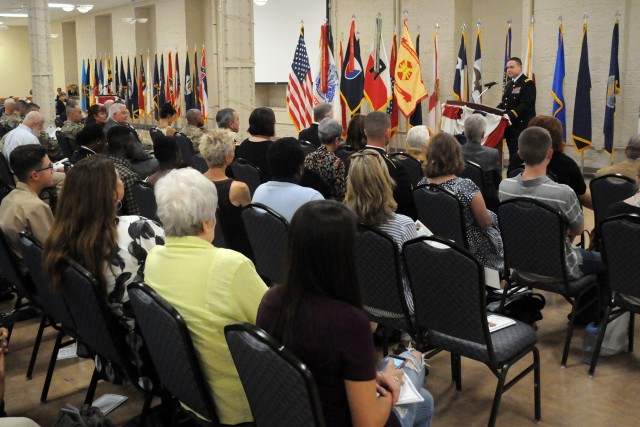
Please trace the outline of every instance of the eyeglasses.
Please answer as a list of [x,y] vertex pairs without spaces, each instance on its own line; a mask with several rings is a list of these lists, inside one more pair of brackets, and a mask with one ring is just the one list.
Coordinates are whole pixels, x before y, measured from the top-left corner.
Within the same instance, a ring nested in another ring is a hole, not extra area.
[[47,170],[49,170],[53,171],[54,167],[54,165],[55,164],[51,163],[49,165],[44,168],[39,169],[35,170],[35,172],[39,172]]

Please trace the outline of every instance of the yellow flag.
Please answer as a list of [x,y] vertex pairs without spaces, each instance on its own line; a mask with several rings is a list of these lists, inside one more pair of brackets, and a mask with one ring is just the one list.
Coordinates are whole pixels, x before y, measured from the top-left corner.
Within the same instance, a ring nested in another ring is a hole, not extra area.
[[401,40],[394,72],[397,103],[399,110],[407,117],[412,115],[417,105],[428,95],[423,82],[422,78],[420,62],[409,34],[408,25],[408,21],[405,17],[404,24],[403,35]]

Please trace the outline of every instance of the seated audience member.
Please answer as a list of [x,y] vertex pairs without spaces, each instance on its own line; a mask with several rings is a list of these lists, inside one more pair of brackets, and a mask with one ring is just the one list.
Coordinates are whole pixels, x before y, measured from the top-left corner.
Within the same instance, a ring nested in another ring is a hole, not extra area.
[[419,126],[413,126],[407,134],[407,146],[408,144],[407,154],[408,154],[423,162],[425,161],[426,148],[430,137],[428,129],[426,126],[421,125]]
[[83,126],[81,123],[82,121],[82,110],[79,106],[69,103],[66,108],[66,115],[67,119],[64,123],[60,130],[68,139],[72,149],[72,151],[77,151],[79,147],[76,138],[77,134],[82,130]]
[[108,113],[109,115],[110,111],[110,107],[115,103],[125,104],[125,101],[121,99],[117,101],[116,101],[112,99],[109,99],[104,102],[104,107]]
[[[524,172],[513,178],[509,178],[502,181],[499,191],[501,202],[518,197],[528,197],[539,201],[559,212],[568,225],[568,235],[565,241],[565,250],[567,270],[570,279],[578,279],[584,275],[593,274],[604,271],[604,265],[601,258],[600,253],[588,251],[582,248],[571,246],[571,240],[582,233],[584,226],[584,216],[575,193],[569,186],[553,182],[546,174],[548,165],[553,155],[552,139],[548,130],[537,126],[533,126],[524,130],[518,139],[518,153],[525,163]],[[531,276],[531,279],[544,279],[524,272],[519,272],[524,277]]]
[[17,240],[19,233],[26,230],[30,232],[41,245],[48,238],[54,219],[50,206],[38,197],[44,189],[53,186],[53,166],[44,147],[38,143],[18,147],[11,152],[10,165],[18,180],[15,190],[11,191],[2,201],[0,205],[0,228],[4,234],[11,248],[20,261],[23,272],[26,272],[26,267],[22,263],[22,257],[17,245]]
[[161,135],[157,140],[153,142],[154,153],[159,165],[158,170],[148,177],[144,181],[153,187],[157,182],[161,178],[174,169],[179,168],[182,162],[179,148],[177,143],[173,137]]
[[10,159],[10,154],[17,146],[25,145],[40,144],[38,137],[43,128],[44,122],[43,116],[38,111],[32,111],[27,114],[20,125],[3,136],[2,141],[3,147],[2,152],[9,163]]
[[203,175],[215,184],[218,198],[218,219],[228,247],[241,253],[249,258],[253,259],[252,251],[241,216],[242,208],[252,202],[249,187],[244,183],[227,177],[226,170],[233,160],[235,146],[232,132],[226,129],[216,129],[202,136],[200,146],[201,153],[205,159],[209,168]]
[[[640,189],[632,196],[622,201],[619,201],[611,204],[607,210],[606,216],[609,217],[617,215],[626,214],[640,214]],[[636,167],[636,186],[640,188],[640,162]]]
[[56,126],[59,126],[59,123],[64,123],[67,119],[66,111],[67,99],[67,95],[65,92],[61,92],[58,96],[55,103],[56,121]]
[[92,274],[103,293],[104,301],[125,332],[133,330],[135,323],[129,301],[126,286],[136,280],[141,280],[147,252],[156,245],[164,243],[164,232],[158,223],[139,216],[117,216],[117,208],[124,196],[124,185],[112,160],[103,155],[96,155],[82,160],[69,170],[58,205],[56,218],[44,247],[43,264],[53,290],[60,290],[65,284],[62,280],[62,274],[66,267],[65,256],[75,260]]
[[155,191],[159,217],[165,228],[166,244],[153,249],[146,258],[145,281],[180,313],[188,328],[216,406],[216,411],[221,423],[233,425],[252,421],[252,415],[223,333],[224,326],[241,322],[255,323],[258,306],[267,288],[258,275],[252,262],[238,252],[213,246],[217,200],[215,185],[194,169],[187,168],[174,170],[158,181]]
[[553,155],[547,167],[547,171],[553,173],[557,178],[557,183],[568,185],[576,194],[582,205],[591,209],[593,208],[590,191],[587,187],[579,167],[576,162],[564,153],[565,144],[563,141],[563,132],[562,123],[555,117],[541,115],[537,115],[529,121],[529,126],[538,126],[548,130],[551,136],[552,142]]
[[88,108],[87,113],[87,117],[85,121],[85,124],[97,123],[103,126],[106,122],[108,113],[106,109],[103,105],[99,104],[94,104]]
[[4,106],[5,110],[4,113],[0,119],[0,125],[13,129],[18,126],[22,122],[22,118],[20,114],[16,109],[16,101],[12,98],[7,98],[4,102]]
[[[163,135],[171,137],[176,133],[176,129],[171,124],[176,120],[177,112],[170,102],[166,102],[160,109],[159,115],[160,117],[160,122],[158,128],[163,134]],[[155,154],[155,148],[154,151]]]
[[273,110],[267,107],[260,107],[253,110],[249,117],[249,126],[248,131],[251,136],[243,141],[236,149],[236,157],[244,159],[256,166],[260,169],[261,173],[262,182],[268,181],[271,176],[267,160],[267,151],[272,143],[271,139],[275,134],[275,116]]
[[226,129],[230,131],[235,133],[239,132],[239,124],[240,124],[238,112],[231,108],[224,108],[219,111],[216,115],[216,120],[218,128],[222,129]]
[[346,192],[346,171],[344,163],[334,153],[341,141],[342,127],[337,121],[329,118],[325,118],[318,124],[318,135],[320,143],[320,147],[313,152],[308,154],[305,159],[305,167],[319,174],[324,182],[329,188],[329,198],[339,201],[342,201]]
[[143,149],[136,131],[128,122],[129,118],[129,112],[124,104],[116,102],[111,105],[109,112],[109,116],[103,129],[106,136],[113,127],[120,127],[128,130],[133,137],[132,144],[132,150],[127,153],[127,159],[131,161],[131,168],[140,176],[144,178],[148,176],[156,170],[158,166],[157,160]]
[[599,169],[596,173],[596,177],[602,176],[608,174],[613,174],[618,173],[633,179],[635,176],[638,163],[637,159],[640,158],[640,134],[631,137],[625,149],[625,161],[606,167]]
[[131,167],[131,162],[127,159],[133,150],[134,138],[130,131],[126,127],[120,126],[116,126],[109,131],[107,135],[107,139],[109,151],[109,155],[115,166],[124,185],[124,198],[121,205],[120,212],[123,215],[139,215],[140,211],[133,195],[132,187],[134,183],[141,180],[139,175],[134,172]]
[[465,228],[470,251],[484,266],[499,271],[503,271],[504,267],[502,242],[496,214],[486,208],[484,199],[476,184],[469,179],[457,177],[465,168],[459,142],[451,135],[442,132],[435,135],[431,140],[426,153],[427,161],[422,165],[425,176],[419,184],[437,184],[455,194],[462,203],[464,208]]
[[[29,111],[28,110],[29,104],[26,100],[22,99],[20,99],[16,101],[15,106],[15,112],[17,112],[18,113],[20,117],[20,121],[23,120],[26,115]],[[19,121],[18,124],[20,123]]]
[[74,164],[85,158],[93,156],[93,155],[102,153],[106,143],[106,138],[102,129],[102,126],[97,123],[92,123],[84,126],[82,130],[76,134],[76,141],[80,146],[78,150],[74,152],[69,163]]
[[273,142],[268,151],[268,165],[272,175],[271,180],[259,186],[254,193],[252,202],[266,205],[284,217],[287,221],[291,221],[296,210],[305,203],[312,200],[323,200],[324,198],[319,192],[311,188],[303,187],[298,184],[304,169],[304,153],[298,141],[294,138],[286,137]]
[[[306,204],[294,215],[288,237],[285,283],[271,288],[265,295],[258,310],[257,325],[264,329],[291,351],[309,368],[317,384],[325,420],[328,426],[430,426],[433,410],[433,397],[424,387],[425,373],[421,352],[407,351],[401,354],[408,362],[402,369],[395,369],[392,361],[382,367],[377,361],[368,318],[363,309],[358,281],[356,277],[355,250],[356,222],[352,214],[345,206],[333,201],[319,201]],[[395,406],[402,381],[411,381],[425,401],[417,403]]]
[[356,150],[364,149],[367,144],[367,137],[365,133],[364,126],[366,115],[360,114],[356,114],[350,119],[349,124],[347,130],[347,134],[345,144],[351,147]]
[[186,114],[187,124],[181,131],[181,133],[188,137],[192,142],[195,153],[199,148],[200,138],[203,134],[204,126],[204,119],[202,113],[199,109],[189,109]]
[[464,159],[476,163],[482,168],[484,176],[484,194],[487,207],[491,210],[496,210],[499,202],[498,191],[499,185],[502,179],[502,167],[500,161],[500,155],[497,149],[482,145],[485,138],[486,126],[486,121],[482,115],[478,114],[473,114],[466,119],[464,123],[464,134],[467,140],[467,144],[463,145],[461,149]]
[[299,133],[298,139],[309,142],[318,147],[319,147],[321,143],[318,132],[319,122],[326,118],[333,118],[333,106],[329,103],[324,102],[316,105],[313,108],[314,119],[310,127],[302,130]]
[[394,198],[397,203],[397,212],[410,217],[415,220],[418,217],[412,195],[413,183],[412,179],[400,161],[388,157],[386,150],[390,141],[391,133],[391,123],[389,115],[383,112],[371,112],[365,118],[364,126],[367,139],[367,143],[366,148],[375,150],[382,156],[388,169],[389,174],[396,184],[393,192]]

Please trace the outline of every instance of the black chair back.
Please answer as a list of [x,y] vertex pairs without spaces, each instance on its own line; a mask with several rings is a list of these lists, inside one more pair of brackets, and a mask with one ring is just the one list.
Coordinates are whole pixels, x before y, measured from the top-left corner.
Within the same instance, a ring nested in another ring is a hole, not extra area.
[[11,188],[15,188],[16,183],[14,177],[13,173],[10,168],[9,163],[3,154],[0,159],[0,178],[4,184]]
[[42,265],[43,253],[41,246],[35,240],[32,235],[25,232],[19,234],[18,242],[18,246],[29,271],[31,277],[44,310],[55,322],[61,324],[64,331],[71,336],[76,336],[76,326],[65,304],[62,294],[52,291],[48,280],[45,278]]
[[60,131],[56,131],[55,135],[61,150],[64,156],[65,157],[69,159],[72,157],[73,153],[70,143],[67,136],[62,132]]
[[479,187],[480,191],[484,196],[485,192],[485,179],[484,172],[481,166],[474,162],[467,160],[465,162],[465,167],[464,171],[460,175],[461,178],[467,178],[471,180]]
[[41,307],[40,302],[35,289],[26,279],[21,270],[17,257],[13,252],[4,233],[0,232],[0,274],[10,282],[18,293],[21,296],[26,298],[39,308]]
[[593,204],[595,229],[598,230],[602,222],[606,217],[607,210],[612,203],[623,200],[632,196],[636,190],[636,185],[635,181],[628,177],[620,174],[608,174],[591,180],[589,185]]
[[164,135],[158,128],[154,127],[153,127],[149,129],[149,133],[152,141],[153,142],[155,143],[158,139],[160,137]]
[[436,184],[424,184],[413,190],[413,196],[419,220],[432,232],[436,235],[448,239],[452,240],[468,248],[464,215],[464,208],[461,202],[454,193]]
[[299,140],[299,142],[303,151],[305,155],[305,156],[317,150],[318,146],[317,148],[315,145],[308,141],[304,140]]
[[157,215],[157,206],[154,193],[154,189],[148,184],[142,181],[138,181],[133,184],[132,188],[133,196],[140,211],[140,215],[158,222],[160,221]]
[[284,262],[288,228],[288,221],[267,206],[257,203],[251,203],[244,208],[242,212],[242,217],[249,240],[254,254],[256,269],[260,275],[267,278],[273,283],[278,283],[282,281],[284,270]]
[[[387,234],[374,228],[359,223],[356,239],[356,265],[362,297],[363,306],[370,319],[381,324],[409,331],[413,329],[407,314],[408,310],[405,298],[402,277],[400,254],[398,247],[392,238]],[[385,316],[380,313],[383,311],[389,313],[394,313],[394,316]]]
[[199,153],[197,153],[192,156],[192,167],[202,173],[203,173],[207,172],[209,168],[206,161],[203,156]]
[[412,180],[414,186],[417,186],[419,181],[424,177],[422,169],[422,164],[420,160],[414,157],[407,153],[401,152],[389,154],[389,158],[390,157],[399,161],[404,167],[408,173]]
[[564,221],[559,212],[540,202],[529,198],[516,198],[500,203],[497,212],[504,249],[505,261],[505,269],[511,268],[520,271],[545,276],[558,278],[568,283],[568,277],[566,268],[564,238],[566,226]]
[[228,248],[227,239],[222,226],[220,219],[219,207],[216,212],[216,221],[214,233],[214,239],[212,243],[215,247],[224,248]]
[[315,381],[309,369],[294,355],[260,328],[247,323],[225,326],[224,332],[233,359],[248,400],[256,426],[302,426],[319,427],[326,426],[319,395]]
[[634,214],[624,214],[605,219],[601,225],[601,230],[603,245],[603,257],[607,267],[611,292],[618,293],[633,297],[640,298],[640,284],[637,280],[640,276],[640,264],[637,259],[640,254],[640,215]]
[[250,190],[252,196],[257,188],[261,183],[260,172],[259,168],[242,158],[237,158],[232,162],[231,167],[233,174],[235,180],[246,183]]
[[205,374],[202,370],[188,329],[182,317],[169,303],[147,285],[143,283],[134,283],[128,286],[129,297],[139,326],[161,382],[165,389],[174,397],[194,411],[214,422],[218,423],[212,396],[209,389]]
[[493,352],[487,324],[483,267],[471,253],[453,242],[432,236],[414,239],[404,244],[403,252],[407,274],[412,285],[416,322],[421,331],[428,331],[428,341],[437,348],[438,339],[442,336],[456,337],[468,344],[472,343],[476,344],[477,351],[486,353],[484,358],[479,355],[461,354],[480,360],[493,357]]
[[193,166],[193,161],[194,151],[192,143],[190,139],[185,135],[177,131],[173,136],[173,137],[178,145],[181,155],[183,163],[189,166]]

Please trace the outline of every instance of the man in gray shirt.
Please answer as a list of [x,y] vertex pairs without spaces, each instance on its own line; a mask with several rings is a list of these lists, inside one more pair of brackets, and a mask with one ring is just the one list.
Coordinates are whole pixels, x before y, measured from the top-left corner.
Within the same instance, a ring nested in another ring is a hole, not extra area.
[[547,130],[533,125],[522,132],[518,140],[518,153],[525,163],[525,171],[513,178],[506,179],[501,182],[499,189],[500,202],[518,197],[525,197],[537,200],[560,212],[569,227],[569,235],[565,241],[565,248],[567,271],[571,279],[576,279],[585,275],[598,273],[604,271],[604,266],[600,253],[571,246],[571,239],[581,234],[584,228],[584,216],[575,192],[567,185],[555,183],[546,176],[546,170],[553,153],[551,146],[551,136]]

